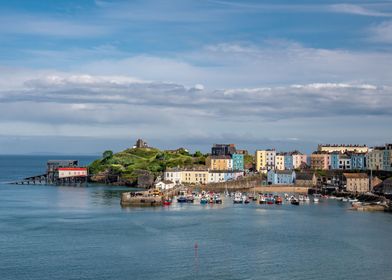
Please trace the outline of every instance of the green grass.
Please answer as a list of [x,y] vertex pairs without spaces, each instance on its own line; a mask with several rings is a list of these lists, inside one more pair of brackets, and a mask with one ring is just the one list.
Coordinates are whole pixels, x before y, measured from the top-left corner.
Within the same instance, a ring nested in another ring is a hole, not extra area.
[[155,175],[161,174],[167,167],[171,168],[176,167],[192,167],[196,165],[205,165],[205,160],[206,156],[198,153],[197,156],[190,155],[186,151],[172,152],[162,151],[158,149],[150,148],[136,148],[134,149],[128,149],[115,154],[108,158],[104,158],[97,160],[90,164],[89,169],[90,174],[94,175],[103,172],[108,172],[112,174],[120,175],[122,179],[129,180],[135,180],[137,177],[137,170],[145,170],[149,171]]

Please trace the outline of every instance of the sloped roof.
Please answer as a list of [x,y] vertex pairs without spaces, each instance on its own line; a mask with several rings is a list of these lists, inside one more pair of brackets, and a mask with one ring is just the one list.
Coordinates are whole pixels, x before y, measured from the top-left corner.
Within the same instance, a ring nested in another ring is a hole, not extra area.
[[369,176],[365,173],[343,173],[343,175],[347,178],[358,178],[367,179],[368,177]]
[[313,173],[305,172],[299,172],[297,173],[296,174],[296,180],[312,180],[313,178]]

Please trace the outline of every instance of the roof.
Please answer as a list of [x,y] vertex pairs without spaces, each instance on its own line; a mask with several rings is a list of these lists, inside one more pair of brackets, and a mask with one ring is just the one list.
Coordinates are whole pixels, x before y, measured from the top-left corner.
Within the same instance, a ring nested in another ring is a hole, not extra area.
[[160,182],[163,182],[161,183],[167,184],[171,184],[175,183],[170,180],[164,180]]
[[215,159],[213,160],[218,159],[231,159],[231,156],[227,155],[214,155],[210,157],[212,158],[210,159]]
[[392,184],[392,177],[388,178],[387,179],[383,181],[383,184],[387,183],[388,184]]
[[305,172],[299,172],[297,173],[296,174],[296,180],[312,180],[313,178],[314,173],[313,175],[313,173]]
[[288,175],[292,175],[293,171],[291,170],[272,170],[275,174]]
[[353,178],[357,178],[366,179],[368,178],[368,175],[365,173],[343,173],[344,177],[348,178],[346,179],[351,178],[349,179]]
[[77,167],[62,167],[57,169],[60,171],[87,171],[87,168]]

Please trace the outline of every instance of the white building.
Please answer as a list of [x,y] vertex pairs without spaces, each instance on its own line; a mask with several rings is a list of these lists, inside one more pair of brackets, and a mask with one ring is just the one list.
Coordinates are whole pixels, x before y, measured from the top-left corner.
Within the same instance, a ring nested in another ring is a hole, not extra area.
[[77,177],[87,177],[87,168],[71,167],[65,167],[61,168],[58,168],[58,178],[62,178]]
[[168,170],[164,172],[164,180],[169,180],[177,184],[181,184],[182,180],[182,171],[177,169],[173,169],[173,170],[168,169]]
[[170,189],[175,187],[175,183],[169,180],[163,180],[165,181],[161,181],[155,184],[155,187],[159,189],[164,190]]

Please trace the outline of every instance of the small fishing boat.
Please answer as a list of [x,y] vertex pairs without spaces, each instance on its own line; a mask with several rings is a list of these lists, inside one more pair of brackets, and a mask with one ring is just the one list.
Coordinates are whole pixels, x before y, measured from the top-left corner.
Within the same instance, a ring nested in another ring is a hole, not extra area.
[[274,197],[270,195],[271,196],[268,196],[266,200],[267,204],[271,205],[275,203],[275,198]]
[[164,198],[163,204],[164,206],[168,206],[172,204],[172,199],[168,198],[166,198],[165,200]]
[[304,198],[305,203],[306,202],[310,202],[310,198],[306,195]]
[[243,202],[242,194],[240,192],[236,192],[234,195],[233,203],[238,204],[244,203]]
[[206,197],[202,197],[200,200],[200,204],[207,204],[208,202],[208,198]]
[[181,192],[180,190],[179,196],[177,198],[177,202],[180,203],[185,203],[187,202],[186,191],[182,190]]
[[222,197],[221,199],[220,195],[215,195],[214,200],[215,204],[222,204]]
[[283,201],[282,197],[278,196],[275,200],[275,204],[281,205],[283,202]]
[[192,195],[188,195],[186,198],[186,202],[191,203],[195,202],[194,201],[194,196]]
[[184,196],[180,196],[177,198],[177,202],[180,203],[186,203],[187,202],[187,198]]
[[319,198],[317,197],[313,197],[313,201],[314,203],[318,203],[319,202]]
[[291,204],[294,205],[299,205],[300,204],[298,199],[296,197],[292,197],[290,201]]
[[261,195],[259,200],[259,204],[266,204],[266,199],[264,195]]

